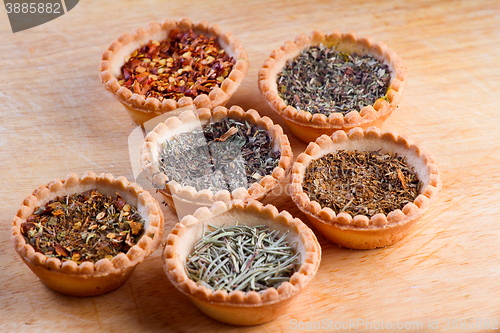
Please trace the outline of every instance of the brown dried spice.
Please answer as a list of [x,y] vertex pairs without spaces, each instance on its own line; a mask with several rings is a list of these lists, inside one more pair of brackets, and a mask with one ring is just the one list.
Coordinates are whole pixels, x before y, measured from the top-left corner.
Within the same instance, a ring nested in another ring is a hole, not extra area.
[[181,32],[178,28],[171,31],[168,38],[162,41],[151,41],[133,52],[130,56],[125,58],[125,63],[121,69],[121,74],[118,79],[120,84],[128,88],[133,92],[149,97],[158,98],[161,102],[165,99],[172,99],[177,100],[183,97],[195,97],[201,94],[208,94],[214,88],[220,85],[232,70],[235,60],[227,54],[214,37],[209,37],[194,33],[191,29]]
[[21,226],[21,231],[26,242],[32,246],[37,252],[41,252],[48,257],[56,257],[63,261],[72,260],[78,263],[85,261],[95,262],[104,258],[112,258],[121,252],[125,253],[136,243],[143,233],[144,229],[144,222],[135,208],[125,203],[118,193],[116,197],[104,196],[94,189],[80,194],[76,194],[55,199],[42,206],[36,207],[34,213]]
[[311,161],[304,174],[303,191],[307,193],[311,200],[317,201],[322,207],[329,207],[337,213],[345,212],[353,216],[358,215],[372,216],[378,213],[387,214],[396,209],[402,209],[406,203],[414,201],[418,194],[421,184],[414,170],[408,165],[404,159],[396,154],[373,151],[363,152],[341,150],[335,153],[328,154],[316,160]]

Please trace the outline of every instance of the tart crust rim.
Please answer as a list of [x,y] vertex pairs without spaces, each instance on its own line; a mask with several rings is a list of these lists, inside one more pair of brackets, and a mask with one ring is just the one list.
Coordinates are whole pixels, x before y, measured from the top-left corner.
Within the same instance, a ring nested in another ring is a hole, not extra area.
[[[348,230],[368,232],[372,230],[387,229],[408,223],[421,217],[437,198],[442,187],[442,183],[440,171],[433,157],[419,144],[415,143],[406,137],[400,136],[396,133],[389,131],[383,132],[374,126],[366,130],[357,127],[348,132],[338,131],[330,136],[322,135],[314,142],[309,143],[305,151],[299,155],[292,168],[291,176],[290,191],[292,199],[299,209],[308,216],[326,225],[333,226],[342,230]],[[387,214],[378,213],[370,217],[365,215],[353,216],[347,213],[336,214],[332,209],[323,207],[317,202],[309,198],[302,188],[303,175],[311,160],[332,152],[336,151],[335,146],[353,140],[366,140],[380,140],[391,145],[400,145],[402,149],[415,153],[423,162],[429,172],[428,181],[420,190],[414,201],[405,205],[402,209],[397,209]]]
[[[286,176],[292,165],[293,153],[288,138],[279,124],[275,124],[268,116],[261,117],[257,111],[253,109],[245,111],[240,107],[235,105],[230,108],[219,106],[211,110],[207,108],[201,108],[194,110],[186,110],[177,117],[171,117],[164,122],[159,124],[146,136],[141,145],[140,153],[141,159],[140,164],[142,170],[146,172],[146,176],[156,188],[162,188],[162,194],[172,196],[189,203],[205,205],[220,201],[228,202],[234,199],[240,199],[246,201],[263,198],[285,180]],[[151,161],[155,160],[150,153],[151,149],[157,149],[158,140],[160,136],[166,133],[198,119],[202,122],[215,122],[224,118],[228,118],[244,120],[253,125],[265,129],[274,144],[278,143],[280,154],[279,165],[273,169],[272,173],[263,177],[258,181],[249,184],[248,188],[240,187],[231,191],[225,190],[220,190],[215,193],[211,190],[203,189],[199,191],[190,186],[183,186],[173,180],[166,182],[168,178],[164,173],[159,171],[158,167]]]
[[[176,21],[169,19],[165,19],[160,23],[153,21],[148,24],[146,28],[138,28],[132,33],[125,33],[111,43],[107,50],[103,53],[99,68],[99,76],[104,87],[118,100],[123,104],[136,110],[148,113],[160,114],[190,105],[212,108],[216,106],[225,104],[236,90],[246,76],[249,65],[248,56],[240,41],[234,38],[230,32],[223,32],[217,24],[210,25],[204,19],[194,24],[190,18],[184,17]],[[186,30],[191,29],[214,37],[228,45],[224,49],[234,54],[235,63],[231,71],[219,86],[214,88],[209,94],[199,94],[194,99],[190,97],[183,97],[178,100],[170,99],[165,99],[161,102],[158,98],[151,97],[147,98],[140,94],[134,93],[126,87],[120,85],[116,77],[112,72],[112,63],[117,62],[122,63],[125,59],[119,59],[116,55],[125,47],[136,44],[136,48],[140,47],[144,38],[149,35],[158,34],[160,31],[168,36],[168,32],[177,27]]]
[[[69,173],[64,180],[55,179],[48,183],[40,186],[24,199],[22,204],[12,222],[11,237],[16,251],[24,261],[38,268],[45,270],[49,273],[55,272],[69,276],[82,277],[86,278],[122,275],[144,260],[148,256],[159,246],[163,233],[164,222],[162,210],[156,200],[146,191],[136,184],[130,182],[124,177],[116,178],[108,173],[102,173],[98,177],[95,173],[88,171],[80,179],[77,174]],[[145,232],[137,242],[125,253],[121,252],[110,260],[105,258],[95,262],[85,261],[79,264],[71,260],[63,261],[57,258],[50,258],[35,250],[31,245],[26,243],[20,229],[22,224],[33,212],[35,207],[59,196],[82,192],[92,188],[99,188],[99,186],[112,188],[137,198],[139,205],[150,214],[141,217],[145,220],[146,227]]]
[[[208,302],[216,306],[239,307],[243,308],[277,304],[298,295],[301,291],[314,276],[318,270],[321,258],[321,248],[313,232],[299,218],[294,218],[286,211],[278,212],[277,208],[270,204],[265,206],[257,200],[246,202],[239,200],[234,200],[229,203],[225,203],[220,201],[216,202],[209,208],[204,207],[197,210],[194,215],[187,215],[176,225],[167,239],[167,243],[162,256],[165,271],[172,284],[184,294],[201,302]],[[290,278],[290,282],[284,282],[277,288],[267,288],[261,293],[253,291],[247,292],[235,291],[229,292],[220,290],[213,291],[203,285],[199,285],[190,279],[185,272],[183,263],[176,250],[177,246],[181,246],[180,241],[185,230],[191,225],[213,217],[220,213],[231,209],[248,210],[257,214],[264,214],[275,223],[279,223],[290,227],[292,231],[298,234],[306,250],[306,255],[300,267]]]
[[[371,36],[360,37],[353,31],[346,33],[342,33],[338,30],[334,30],[331,34],[326,35],[321,31],[314,30],[309,37],[302,33],[293,41],[288,40],[279,48],[274,50],[262,66],[258,75],[258,85],[261,93],[269,105],[276,113],[287,121],[300,125],[324,130],[341,129],[350,129],[356,127],[366,127],[380,119],[387,117],[398,105],[407,83],[406,69],[401,59],[394,51],[381,42],[375,42]],[[321,44],[337,48],[335,45],[342,45],[340,52],[345,48],[353,48],[348,52],[353,52],[362,49],[364,54],[370,54],[392,67],[391,78],[387,92],[383,98],[379,98],[374,104],[366,106],[359,111],[354,110],[344,115],[339,112],[335,112],[328,116],[318,113],[313,114],[309,112],[298,110],[294,107],[286,104],[277,92],[276,82],[277,76],[281,71],[286,61],[293,59],[302,51],[312,46],[317,46]]]

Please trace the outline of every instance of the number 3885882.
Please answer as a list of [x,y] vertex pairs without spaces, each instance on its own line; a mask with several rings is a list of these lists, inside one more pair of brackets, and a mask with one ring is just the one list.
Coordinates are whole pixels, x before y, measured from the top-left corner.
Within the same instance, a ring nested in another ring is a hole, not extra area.
[[61,3],[6,3],[5,5],[8,14],[14,13],[16,14],[21,13],[26,14],[30,13],[33,14],[37,13],[42,14],[42,13],[53,14],[61,14]]

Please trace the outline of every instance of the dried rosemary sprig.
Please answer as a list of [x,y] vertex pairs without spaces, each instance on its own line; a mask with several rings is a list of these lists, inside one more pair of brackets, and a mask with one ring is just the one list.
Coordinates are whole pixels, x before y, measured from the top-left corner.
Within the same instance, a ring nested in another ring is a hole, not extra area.
[[240,187],[248,188],[251,183],[260,181],[263,177],[272,173],[275,167],[279,165],[280,152],[273,150],[270,137],[265,130],[255,125],[251,125],[245,121],[239,121],[227,118],[215,123],[209,123],[201,129],[199,128],[189,132],[179,134],[170,140],[160,143],[158,147],[159,152],[158,165],[160,171],[164,173],[170,180],[174,180],[184,186],[191,186],[198,190],[209,189],[215,192],[226,189],[230,191]]
[[260,291],[272,287],[276,288],[283,282],[288,281],[295,270],[298,263],[299,253],[295,253],[292,247],[286,240],[287,232],[280,237],[277,230],[272,231],[265,225],[251,227],[240,225],[216,228],[210,225],[211,231],[204,231],[204,237],[197,242],[193,253],[189,255],[185,264],[185,269],[189,278],[213,290],[225,290],[229,292],[234,290],[251,291]]
[[135,207],[125,203],[117,192],[116,198],[104,195],[94,189],[81,193],[57,198],[42,206],[37,207],[34,212],[21,226],[21,231],[25,240],[38,252],[42,253],[48,257],[55,257],[61,260],[72,260],[78,263],[85,261],[96,262],[101,259],[106,258],[111,259],[121,252],[126,253],[138,240],[144,232],[144,222]]
[[345,212],[354,216],[360,214],[370,216],[379,213],[387,214],[396,209],[402,209],[406,203],[414,201],[418,194],[421,184],[413,168],[408,165],[403,157],[393,153],[382,153],[378,151],[368,151],[364,152],[340,150],[335,153],[328,154],[318,159],[311,161],[305,172],[303,184],[303,190],[307,193],[311,200],[317,201],[322,207],[329,207],[337,213]]
[[323,45],[308,48],[291,61],[289,61],[278,76],[277,82],[279,95],[287,104],[311,113],[320,113],[328,116],[332,113],[337,112],[344,114],[354,110],[359,111],[365,106],[374,104],[377,99],[384,97],[387,92],[390,79],[390,72],[388,66],[380,62],[371,55],[359,55],[355,53],[350,54],[336,51]]

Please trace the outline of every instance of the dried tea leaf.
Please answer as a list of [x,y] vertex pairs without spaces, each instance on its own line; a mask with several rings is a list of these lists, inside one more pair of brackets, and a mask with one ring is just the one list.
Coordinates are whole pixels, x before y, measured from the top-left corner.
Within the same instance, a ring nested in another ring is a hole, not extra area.
[[[30,221],[24,222],[21,226],[21,231],[26,242],[36,250],[47,255],[54,256],[62,260],[73,260],[77,262],[88,261],[95,262],[107,256],[114,256],[121,252],[126,252],[136,243],[143,233],[144,223],[134,206],[126,205],[117,193],[115,198],[108,196],[104,196],[95,190],[91,190],[78,194],[70,195],[52,200],[44,206],[35,208],[36,213],[29,217]],[[127,222],[127,226],[133,223],[136,233],[130,237],[128,242],[123,242],[122,236],[116,236],[123,232],[128,232],[124,223],[118,223],[117,221],[122,212],[127,214],[121,217]],[[111,239],[112,243],[105,241]],[[127,211],[121,210],[126,207]]]
[[132,231],[132,235],[136,235],[142,230],[143,226],[139,223],[133,222],[134,221],[130,222],[130,226]]
[[65,248],[58,244],[55,246],[55,250],[57,254],[63,257],[68,257],[70,254],[70,252]]
[[105,217],[106,213],[104,210],[103,212],[101,212],[98,214],[97,214],[95,218],[98,220],[101,220]]
[[52,215],[57,217],[60,216],[64,215],[64,211],[60,209],[59,209],[52,211]]

